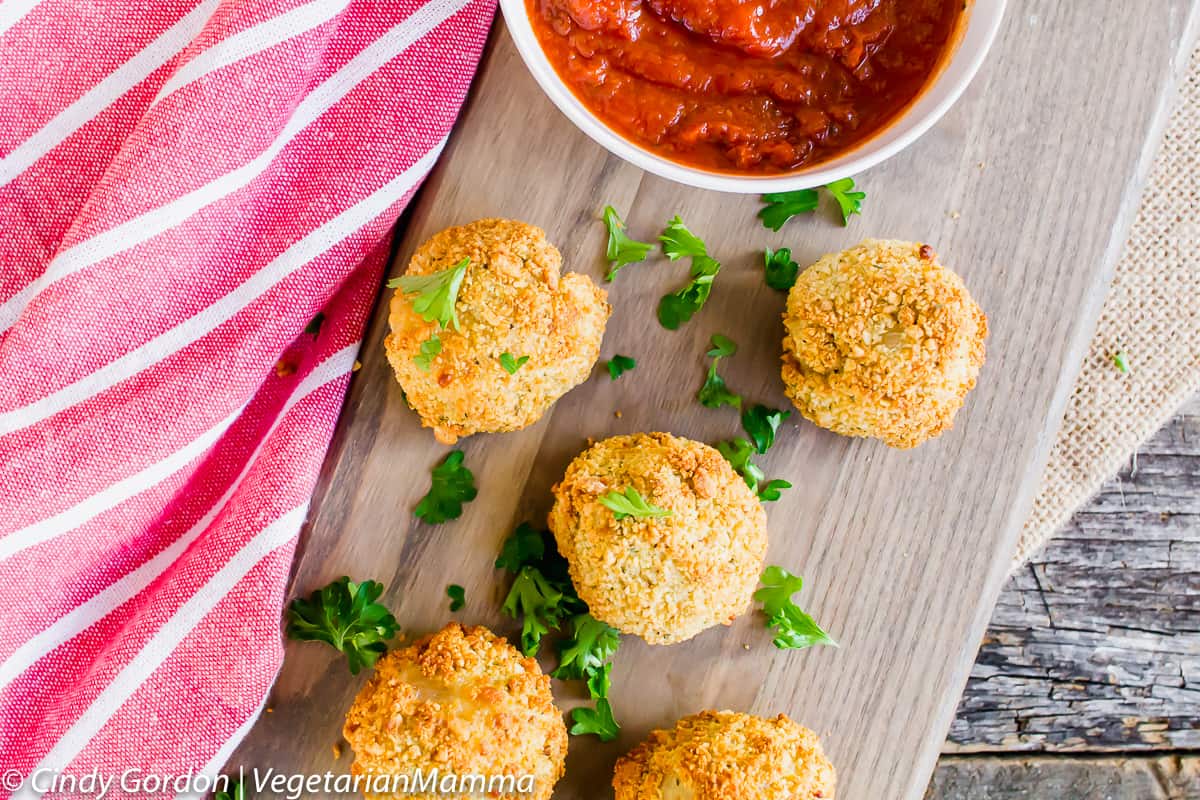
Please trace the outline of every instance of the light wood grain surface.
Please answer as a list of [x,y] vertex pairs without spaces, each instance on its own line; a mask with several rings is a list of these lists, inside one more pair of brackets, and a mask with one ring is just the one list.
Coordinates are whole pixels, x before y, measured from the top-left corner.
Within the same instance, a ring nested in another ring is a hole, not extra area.
[[[602,276],[603,230],[596,217],[606,201],[625,211],[632,233],[647,239],[677,212],[725,264],[706,309],[676,334],[659,329],[652,311],[659,295],[683,283],[686,268],[661,261],[626,268],[609,295],[615,309],[602,352],[634,355],[640,366],[614,384],[600,373],[560,401],[544,421],[524,432],[466,440],[467,463],[479,477],[480,495],[460,520],[433,528],[416,522],[410,509],[428,486],[428,470],[445,452],[407,409],[382,357],[385,314],[376,312],[310,520],[293,590],[303,593],[341,574],[381,579],[400,622],[415,635],[449,621],[443,587],[452,581],[467,586],[468,605],[456,618],[514,630],[497,611],[505,586],[490,566],[500,542],[516,522],[545,515],[549,488],[588,437],[662,429],[710,442],[736,433],[736,415],[699,408],[694,401],[708,336],[722,330],[743,345],[726,370],[730,384],[750,399],[785,407],[777,370],[783,297],[762,285],[760,248],[788,244],[802,263],[871,236],[929,240],[964,278],[992,321],[988,363],[954,431],[914,452],[893,452],[878,444],[839,438],[806,424],[790,424],[763,465],[768,475],[788,478],[797,486],[770,508],[771,562],[790,566],[809,579],[802,601],[843,644],[800,653],[776,652],[755,615],[665,650],[625,639],[614,672],[613,703],[624,730],[612,745],[575,738],[557,798],[604,797],[614,758],[654,727],[707,706],[790,714],[821,733],[840,773],[839,798],[921,798],[1013,552],[1014,544],[1145,172],[1147,148],[1195,18],[1196,4],[1180,0],[1014,3],[993,56],[958,107],[920,143],[859,181],[870,192],[865,215],[843,230],[824,213],[771,235],[754,220],[757,200],[698,192],[651,178],[607,155],[571,127],[538,92],[502,31],[495,36],[468,108],[404,235],[396,271],[419,242],[437,229],[483,216],[511,216],[544,226],[572,269]],[[291,644],[270,705],[231,763],[312,772],[347,770],[350,755],[332,758],[344,711],[360,684],[325,647]]]

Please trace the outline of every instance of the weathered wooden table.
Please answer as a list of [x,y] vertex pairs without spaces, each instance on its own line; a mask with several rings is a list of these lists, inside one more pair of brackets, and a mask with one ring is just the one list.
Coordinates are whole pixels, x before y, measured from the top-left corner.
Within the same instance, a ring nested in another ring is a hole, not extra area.
[[929,800],[1007,799],[1052,797],[1062,800],[1178,800],[1200,797],[1200,398],[1195,399],[1142,449],[1027,567],[1014,574],[1002,592],[928,796]]
[[[408,631],[425,632],[447,622],[444,586],[457,581],[469,589],[464,619],[513,630],[497,610],[504,587],[490,565],[500,542],[516,521],[545,514],[547,490],[587,437],[658,428],[709,441],[732,436],[737,420],[698,408],[692,398],[710,333],[730,332],[743,347],[726,376],[743,394],[783,408],[777,370],[781,297],[761,284],[760,248],[788,244],[802,263],[868,236],[930,240],[967,282],[992,321],[988,365],[953,433],[910,454],[833,436],[808,425],[791,425],[762,466],[797,485],[770,510],[771,562],[792,566],[810,579],[803,601],[841,640],[842,648],[779,654],[754,615],[673,648],[650,648],[633,639],[623,643],[614,674],[613,702],[623,726],[621,739],[609,745],[576,738],[558,798],[602,798],[615,756],[656,727],[706,706],[789,713],[820,732],[839,771],[839,798],[873,800],[921,798],[1007,569],[1013,548],[1150,161],[1147,157],[1198,17],[1193,0],[1030,0],[1014,3],[992,58],[960,104],[919,144],[861,179],[871,195],[867,214],[847,231],[818,216],[771,235],[756,225],[757,198],[706,194],[654,179],[604,153],[570,126],[535,88],[502,31],[495,36],[466,112],[403,235],[398,270],[417,243],[441,227],[483,216],[512,216],[544,226],[572,269],[603,275],[600,207],[608,201],[627,213],[632,232],[646,238],[678,212],[726,264],[707,308],[682,332],[658,330],[652,306],[683,280],[683,270],[655,261],[612,285],[615,312],[603,350],[638,356],[639,369],[616,384],[597,378],[563,398],[543,422],[523,432],[466,441],[467,461],[480,477],[480,496],[452,526],[417,525],[410,510],[427,485],[429,467],[445,454],[407,411],[380,351],[386,314],[376,313],[314,506],[293,588],[299,594],[342,574],[381,579],[390,587],[386,599]],[[332,760],[343,713],[359,684],[323,647],[292,644],[266,714],[232,760],[292,772],[344,770],[350,757]]]

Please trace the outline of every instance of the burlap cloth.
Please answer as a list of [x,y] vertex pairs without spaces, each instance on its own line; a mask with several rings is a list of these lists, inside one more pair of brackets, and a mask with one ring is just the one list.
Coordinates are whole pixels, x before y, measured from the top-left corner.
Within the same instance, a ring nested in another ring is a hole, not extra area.
[[[1044,474],[1041,488],[1020,539],[1016,563],[1027,561],[1101,486],[1200,386],[1200,48],[1194,52],[1128,240]],[[1113,363],[1114,354],[1123,352],[1127,358],[1129,373],[1124,375]]]

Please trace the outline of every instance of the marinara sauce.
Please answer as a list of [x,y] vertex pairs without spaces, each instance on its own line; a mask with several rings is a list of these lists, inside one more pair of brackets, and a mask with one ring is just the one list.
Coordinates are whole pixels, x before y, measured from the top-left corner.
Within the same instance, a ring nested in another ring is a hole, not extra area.
[[827,159],[876,133],[917,97],[952,45],[965,0],[526,0],[532,26],[551,63],[580,100],[611,128],[660,155],[685,164],[728,172],[761,174],[780,173]]

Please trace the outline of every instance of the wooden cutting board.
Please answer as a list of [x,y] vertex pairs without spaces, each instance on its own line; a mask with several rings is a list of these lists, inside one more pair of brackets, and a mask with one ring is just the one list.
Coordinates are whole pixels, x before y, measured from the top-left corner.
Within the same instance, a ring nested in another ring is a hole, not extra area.
[[[1197,5],[1185,0],[1026,0],[1014,3],[989,62],[955,109],[916,146],[858,179],[869,195],[862,216],[843,229],[829,208],[771,234],[757,222],[758,199],[697,191],[657,179],[610,156],[580,133],[540,94],[499,23],[467,109],[403,234],[392,273],[401,272],[415,246],[438,229],[487,216],[514,217],[542,226],[562,250],[567,268],[602,278],[605,235],[598,212],[608,202],[624,213],[632,236],[649,240],[678,212],[724,264],[707,307],[679,332],[662,330],[653,314],[658,297],[684,283],[687,266],[659,260],[626,268],[608,289],[614,310],[601,355],[634,355],[639,366],[614,383],[600,368],[534,427],[514,434],[469,437],[462,445],[481,492],[459,520],[433,527],[415,520],[411,509],[429,485],[429,469],[447,453],[406,407],[382,353],[387,303],[375,309],[340,427],[317,491],[292,592],[303,594],[342,574],[385,582],[385,599],[413,637],[456,619],[512,633],[516,627],[498,611],[508,581],[491,567],[501,542],[521,519],[544,520],[551,486],[588,438],[659,429],[710,442],[738,434],[737,414],[696,404],[710,334],[725,332],[742,346],[722,367],[729,384],[749,399],[786,409],[778,371],[784,297],[762,283],[761,248],[789,246],[802,265],[868,237],[926,240],[960,273],[991,320],[987,364],[953,431],[913,452],[892,451],[876,442],[844,439],[792,418],[761,466],[796,485],[769,509],[769,560],[806,576],[802,602],[842,645],[792,653],[773,649],[761,616],[752,614],[679,646],[654,648],[626,636],[616,659],[612,697],[623,735],[610,745],[575,736],[558,798],[606,798],[613,760],[653,728],[705,707],[788,714],[819,732],[839,772],[839,799],[921,798],[997,596],[1140,191],[1167,102],[1196,27]],[[229,764],[313,773],[347,771],[352,755],[333,756],[345,711],[364,677],[351,678],[340,656],[316,644],[290,643],[269,707]],[[444,588],[453,581],[467,588],[467,608],[451,616]],[[566,706],[580,700],[576,686],[555,685]]]

